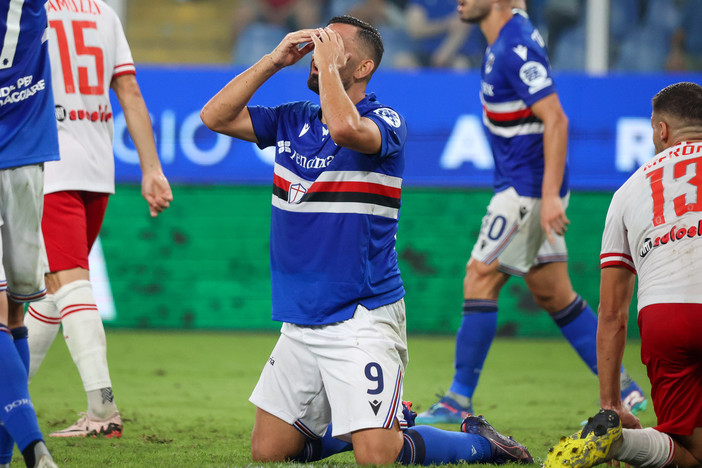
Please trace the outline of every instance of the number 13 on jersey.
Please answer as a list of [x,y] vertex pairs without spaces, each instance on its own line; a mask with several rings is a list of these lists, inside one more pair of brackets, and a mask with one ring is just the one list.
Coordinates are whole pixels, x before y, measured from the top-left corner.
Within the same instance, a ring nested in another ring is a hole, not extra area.
[[[653,225],[658,226],[666,223],[665,210],[666,201],[664,193],[664,186],[674,187],[677,193],[679,193],[678,185],[683,183],[689,185],[687,192],[672,198],[675,216],[681,216],[689,212],[702,212],[702,200],[700,196],[702,189],[702,156],[678,161],[674,165],[661,167],[646,173],[650,183],[653,205]],[[685,145],[678,150],[682,156],[702,151],[702,145]],[[669,175],[664,182],[664,170],[670,171],[672,166],[672,180]],[[680,180],[689,175],[691,176],[685,181]],[[670,157],[678,157],[675,153]]]

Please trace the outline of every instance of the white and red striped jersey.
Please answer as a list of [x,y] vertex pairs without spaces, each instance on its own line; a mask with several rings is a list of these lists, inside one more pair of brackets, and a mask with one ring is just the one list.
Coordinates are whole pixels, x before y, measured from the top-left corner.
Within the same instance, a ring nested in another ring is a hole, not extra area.
[[83,0],[79,2],[55,0],[48,0],[47,5],[49,24],[49,37],[54,96],[58,123],[61,160],[46,164],[45,183],[45,193],[67,190],[81,190],[114,194],[113,118],[109,95],[109,90],[113,78],[125,74],[134,74],[135,70],[130,49],[117,14],[101,0]]
[[638,310],[650,304],[673,303],[702,303],[702,277],[698,273],[702,260],[702,142],[689,143],[683,142],[660,153],[637,170],[614,195],[607,215],[601,250],[601,268],[614,267],[624,267],[638,275]]

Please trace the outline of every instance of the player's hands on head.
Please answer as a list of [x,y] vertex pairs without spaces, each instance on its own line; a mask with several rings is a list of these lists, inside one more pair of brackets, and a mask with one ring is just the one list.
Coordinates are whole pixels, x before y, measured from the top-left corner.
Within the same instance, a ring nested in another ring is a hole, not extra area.
[[339,69],[346,65],[348,58],[341,35],[329,27],[316,29],[315,32],[316,34],[311,37],[314,44],[314,61],[318,70],[335,69]]
[[150,215],[155,217],[169,207],[172,200],[173,202],[173,195],[168,181],[161,170],[155,170],[143,174],[142,181],[142,195],[148,203]]
[[268,54],[276,67],[281,68],[295,64],[304,56],[313,50],[314,46],[312,42],[312,38],[316,30],[310,29],[305,29],[293,32],[286,35],[281,42],[272,52]]
[[549,243],[554,244],[555,240],[554,233],[558,235],[565,235],[568,226],[570,222],[566,215],[564,207],[560,197],[556,195],[551,197],[543,197],[541,203],[541,225],[547,236]]

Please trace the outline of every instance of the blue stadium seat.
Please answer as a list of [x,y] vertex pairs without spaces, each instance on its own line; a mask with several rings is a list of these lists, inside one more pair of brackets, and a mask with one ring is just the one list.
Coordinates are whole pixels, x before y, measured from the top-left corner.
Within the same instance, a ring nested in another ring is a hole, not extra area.
[[641,26],[628,36],[621,45],[618,58],[613,69],[624,71],[632,71],[645,72],[660,71],[664,70],[667,57],[669,53],[669,42],[665,31],[652,29],[645,26]]
[[647,28],[663,35],[666,40],[670,40],[673,34],[680,24],[681,20],[682,12],[675,2],[668,0],[649,0],[645,18],[644,19],[644,24]]
[[610,3],[610,42],[614,43],[622,41],[634,31],[639,21],[639,14],[640,10],[639,0],[612,0]]
[[555,50],[552,56],[552,65],[554,69],[562,70],[577,71],[584,70],[586,61],[585,40],[585,26],[579,25],[564,32],[556,45]]

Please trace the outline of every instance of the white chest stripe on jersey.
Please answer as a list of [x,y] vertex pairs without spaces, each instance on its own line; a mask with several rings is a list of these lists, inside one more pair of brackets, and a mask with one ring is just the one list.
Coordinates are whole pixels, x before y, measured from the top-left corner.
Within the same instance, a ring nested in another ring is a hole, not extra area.
[[544,130],[544,124],[541,122],[534,122],[518,125],[507,127],[501,127],[493,125],[485,115],[483,117],[483,123],[491,133],[497,136],[505,138],[510,138],[522,135],[539,134],[543,134]]

